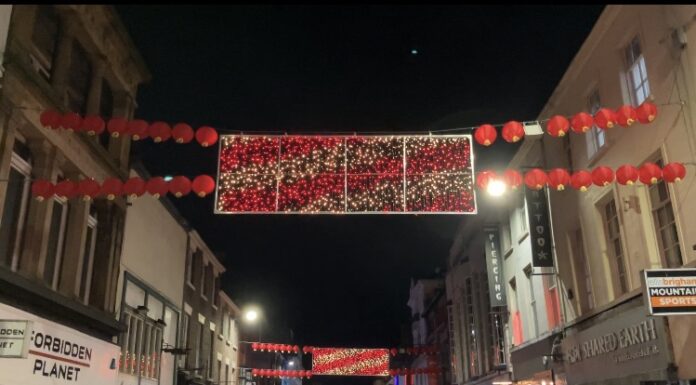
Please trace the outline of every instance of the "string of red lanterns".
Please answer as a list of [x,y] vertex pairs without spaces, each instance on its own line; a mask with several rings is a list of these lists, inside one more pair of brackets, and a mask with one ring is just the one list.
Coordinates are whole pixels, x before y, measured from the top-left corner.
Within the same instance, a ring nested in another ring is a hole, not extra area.
[[170,193],[178,198],[188,194],[192,191],[199,197],[204,197],[213,192],[215,185],[214,179],[207,175],[200,175],[191,180],[186,176],[177,176],[168,181],[161,177],[153,177],[146,181],[139,177],[133,177],[124,182],[117,178],[107,178],[101,184],[91,178],[78,181],[68,180],[63,180],[55,184],[47,180],[37,179],[32,183],[31,191],[36,200],[43,201],[55,196],[68,199],[76,197],[80,197],[87,201],[103,197],[109,200],[113,200],[119,196],[125,196],[136,198],[148,193],[156,198]]
[[395,348],[391,348],[390,353],[393,357],[400,353],[411,355],[418,355],[422,354],[429,355],[435,355],[439,353],[439,349],[435,346],[413,346],[415,347],[401,348],[403,349]]
[[56,130],[61,128],[71,132],[84,132],[91,136],[99,135],[106,130],[112,137],[117,138],[123,135],[130,135],[135,141],[144,139],[148,137],[152,138],[155,143],[163,142],[172,139],[181,144],[189,143],[195,138],[202,147],[210,147],[218,141],[218,133],[213,127],[203,126],[194,131],[192,127],[185,123],[177,123],[172,127],[166,122],[158,121],[150,123],[141,119],[129,120],[119,117],[110,118],[107,123],[102,117],[95,115],[88,115],[83,117],[75,112],[69,112],[62,114],[54,110],[44,110],[40,116],[40,122],[44,127]]
[[425,368],[407,368],[389,369],[389,375],[393,377],[394,376],[406,375],[406,376],[410,375],[425,374],[437,374],[442,373],[442,369],[438,367],[429,367]]
[[[555,115],[546,121],[546,132],[553,137],[563,137],[571,130],[577,133],[586,133],[595,123],[602,131],[612,128],[618,124],[623,127],[629,127],[637,121],[643,124],[651,123],[657,117],[657,105],[646,101],[636,108],[626,104],[620,107],[615,111],[607,108],[599,109],[594,116],[585,112],[578,113],[569,118],[561,115]],[[474,138],[481,146],[489,146],[494,143],[498,135],[496,128],[490,124],[483,124],[474,130]],[[524,137],[524,125],[518,121],[509,121],[502,126],[502,136],[505,141],[512,143],[519,141]]]
[[298,345],[275,344],[267,343],[262,343],[252,342],[251,345],[253,351],[265,351],[272,352],[295,353],[299,353],[300,349]]
[[632,185],[638,181],[646,185],[653,185],[662,180],[669,183],[674,183],[683,180],[686,174],[686,169],[683,163],[677,162],[668,163],[662,169],[655,163],[647,162],[639,167],[626,164],[619,167],[615,171],[606,166],[599,166],[590,171],[586,170],[579,170],[572,173],[562,168],[555,168],[547,172],[538,168],[531,169],[523,175],[517,170],[509,169],[505,170],[503,175],[497,175],[495,171],[487,170],[478,172],[476,176],[476,185],[483,190],[487,189],[489,183],[493,180],[502,180],[514,191],[524,183],[530,189],[539,190],[547,185],[551,188],[561,192],[568,186],[584,192],[593,185],[603,187],[615,181],[622,185]]
[[255,368],[251,370],[254,377],[265,377],[269,378],[272,377],[295,378],[305,378],[310,379],[312,376],[312,370],[287,370],[265,369],[259,369]]

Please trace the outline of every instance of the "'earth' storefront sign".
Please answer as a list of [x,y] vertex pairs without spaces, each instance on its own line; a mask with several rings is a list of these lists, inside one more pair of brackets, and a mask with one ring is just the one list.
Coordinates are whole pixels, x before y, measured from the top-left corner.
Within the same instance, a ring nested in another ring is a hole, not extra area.
[[568,383],[579,384],[628,376],[667,369],[669,358],[664,322],[661,318],[648,317],[643,306],[618,312],[608,318],[602,319],[583,321],[586,323],[595,322],[592,326],[573,334],[572,329],[578,330],[583,323],[570,328],[562,343],[566,373]]
[[117,365],[120,351],[118,346],[85,334],[7,305],[0,303],[0,317],[6,330],[11,331],[12,338],[5,338],[7,353],[0,356],[0,371],[3,380],[1,382],[16,385],[41,385],[66,384],[89,385],[97,384],[104,385],[115,384],[118,372]]

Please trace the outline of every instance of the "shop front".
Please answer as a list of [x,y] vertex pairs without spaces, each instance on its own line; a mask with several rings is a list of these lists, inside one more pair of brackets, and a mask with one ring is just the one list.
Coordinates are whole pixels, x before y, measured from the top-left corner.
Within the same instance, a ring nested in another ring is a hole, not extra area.
[[567,383],[575,385],[590,384],[616,384],[667,383],[676,379],[671,350],[669,348],[667,330],[664,317],[652,317],[647,315],[647,310],[643,305],[642,296],[638,296],[630,301],[596,316],[578,323],[568,328],[561,346],[563,354]]
[[118,369],[117,365],[120,350],[117,345],[92,337],[78,331],[4,304],[0,304],[0,371],[2,384],[21,385],[46,385],[61,384],[92,385],[96,384],[103,385],[116,384]]
[[558,342],[560,338],[558,333],[550,333],[537,340],[521,346],[511,351],[511,356],[514,384],[519,385],[552,385],[556,384],[561,385],[565,385],[563,367],[558,360],[553,359]]

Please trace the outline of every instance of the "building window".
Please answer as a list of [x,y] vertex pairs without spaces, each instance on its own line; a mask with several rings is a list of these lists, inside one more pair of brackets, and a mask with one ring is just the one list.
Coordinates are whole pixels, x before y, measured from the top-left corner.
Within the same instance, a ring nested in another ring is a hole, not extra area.
[[199,327],[198,344],[196,352],[196,368],[201,368],[203,363],[203,359],[204,355],[203,348],[205,332],[205,322],[200,322]]
[[187,254],[186,261],[186,282],[192,286],[193,286],[192,275],[193,277],[192,270],[193,253],[190,249]]
[[213,370],[214,356],[214,349],[215,333],[212,329],[209,332],[210,344],[209,349],[208,366],[208,378],[213,380],[214,376]]
[[[592,159],[597,152],[606,145],[606,135],[604,130],[600,129],[597,125],[593,125],[585,137],[587,146],[588,159]],[[588,98],[588,109],[593,116],[601,107],[601,102],[599,90],[595,89]]]
[[7,183],[4,205],[2,215],[0,219],[0,264],[15,271],[19,268],[20,264],[21,245],[24,233],[24,224],[28,210],[30,194],[31,160],[29,156],[28,147],[19,141],[15,140]]
[[95,207],[91,206],[88,218],[86,230],[85,242],[83,246],[83,252],[81,268],[81,274],[79,296],[82,301],[87,305],[89,302],[89,294],[90,290],[95,247],[96,243],[97,223],[97,217]]
[[[101,117],[107,121],[112,117],[113,109],[113,92],[108,82],[104,78],[102,82],[100,100],[100,113]],[[108,150],[111,134],[106,130],[100,134],[98,139],[102,147]]]
[[[663,259],[663,263],[669,268],[673,268],[682,267],[683,261],[680,246],[679,238],[676,225],[674,212],[666,183],[662,179],[656,184],[648,186],[650,199],[661,255]],[[662,168],[663,164],[659,159],[656,163]]]
[[644,102],[650,94],[650,89],[647,74],[645,59],[641,48],[639,36],[635,36],[629,45],[625,48],[625,57],[627,68],[627,75],[629,91],[631,101],[634,105],[638,105]]
[[224,384],[230,385],[229,376],[229,364],[226,364],[225,367],[225,379]]
[[120,371],[132,375],[153,379],[158,379],[160,370],[160,357],[159,355],[162,343],[163,329],[163,324],[155,321],[134,309],[126,305],[123,312],[122,319],[123,323],[127,325],[127,331],[121,336],[121,360]]
[[208,268],[211,264],[202,265],[201,274],[200,292],[202,298],[207,300],[206,291],[206,283],[208,276]]
[[534,329],[534,334],[532,338],[539,335],[537,314],[536,307],[536,300],[532,278],[531,279],[533,270],[531,263],[524,268],[524,273],[527,279],[527,285],[530,303],[530,312],[532,317]]
[[222,374],[222,364],[221,360],[217,360],[217,384],[221,384]]
[[36,15],[32,35],[32,42],[35,49],[35,54],[30,57],[32,63],[39,74],[46,80],[50,80],[58,39],[59,19],[52,5],[38,5],[36,11]]
[[491,331],[491,354],[492,370],[497,366],[505,364],[505,336],[504,331],[505,325],[502,314],[497,312],[493,312],[489,314]]
[[545,275],[544,277],[546,289],[545,294],[545,300],[546,310],[548,329],[551,330],[560,325],[561,321],[561,312],[560,307],[559,294],[555,275]]
[[46,258],[43,271],[44,282],[55,291],[60,285],[62,259],[65,248],[66,226],[68,218],[68,203],[66,199],[62,198],[54,197],[52,201],[52,208]]
[[579,273],[578,280],[578,288],[577,288],[580,298],[580,307],[582,314],[595,307],[594,301],[592,281],[589,263],[587,256],[584,249],[584,244],[582,230],[579,228],[569,234],[571,238],[572,257],[576,264],[576,269]]
[[92,70],[88,55],[79,43],[75,40],[73,45],[67,91],[67,101],[68,107],[71,111],[83,114],[86,112],[87,97],[89,90]]
[[[219,281],[219,276],[214,276],[216,277],[212,278],[212,282],[211,289],[212,289],[211,296],[212,301],[211,303],[213,307],[216,307],[218,303],[218,296],[217,296]],[[211,277],[213,273],[211,268]]]
[[513,345],[520,345],[524,339],[524,335],[522,325],[521,314],[519,310],[519,303],[516,282],[516,278],[513,277],[509,282],[510,290],[512,299],[512,303],[514,307],[512,310],[513,338]]
[[619,219],[615,202],[613,198],[605,204],[603,209],[604,215],[604,224],[607,240],[607,250],[608,256],[611,260],[616,273],[618,284],[619,295],[626,293],[628,289],[627,275],[624,260],[624,253],[621,241],[621,236]]
[[466,331],[468,338],[469,370],[469,376],[471,377],[479,375],[478,339],[475,319],[473,297],[474,296],[471,276],[465,279],[465,297],[467,321]]
[[[188,349],[188,344],[190,333],[190,315],[184,312],[182,320],[182,338],[181,347]],[[185,355],[180,357],[180,366],[186,367],[186,358],[189,355]]]

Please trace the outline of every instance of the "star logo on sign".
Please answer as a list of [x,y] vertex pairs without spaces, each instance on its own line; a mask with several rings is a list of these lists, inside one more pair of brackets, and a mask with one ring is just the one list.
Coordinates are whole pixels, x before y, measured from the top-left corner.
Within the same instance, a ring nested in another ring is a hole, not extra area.
[[547,259],[548,253],[547,253],[543,250],[538,253],[537,254],[540,260],[544,260]]

